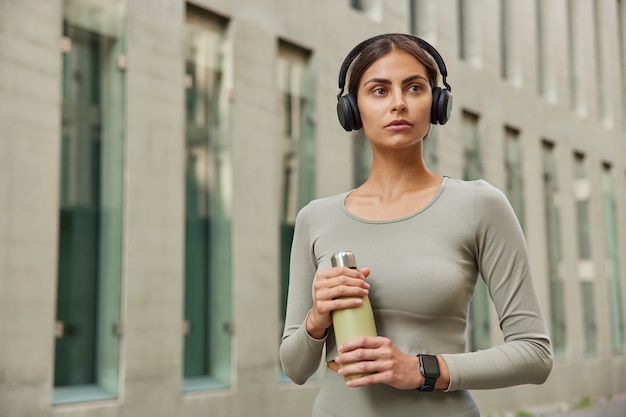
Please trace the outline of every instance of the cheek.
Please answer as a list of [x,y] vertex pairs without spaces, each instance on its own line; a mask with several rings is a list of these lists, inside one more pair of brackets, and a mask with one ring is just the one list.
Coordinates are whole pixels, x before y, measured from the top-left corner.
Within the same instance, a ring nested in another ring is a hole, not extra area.
[[364,127],[371,125],[377,120],[380,120],[382,116],[379,109],[377,108],[376,103],[373,103],[361,100],[357,100],[358,107],[360,116]]

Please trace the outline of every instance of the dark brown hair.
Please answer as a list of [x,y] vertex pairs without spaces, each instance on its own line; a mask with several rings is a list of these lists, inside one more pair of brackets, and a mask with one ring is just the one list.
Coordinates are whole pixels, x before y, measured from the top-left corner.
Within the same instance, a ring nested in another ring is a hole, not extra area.
[[437,67],[432,57],[419,46],[414,40],[407,36],[400,34],[391,34],[374,41],[365,47],[356,59],[352,63],[349,73],[348,92],[355,95],[357,94],[359,84],[365,72],[374,62],[393,51],[403,51],[412,55],[425,67],[431,88],[435,87],[437,83]]

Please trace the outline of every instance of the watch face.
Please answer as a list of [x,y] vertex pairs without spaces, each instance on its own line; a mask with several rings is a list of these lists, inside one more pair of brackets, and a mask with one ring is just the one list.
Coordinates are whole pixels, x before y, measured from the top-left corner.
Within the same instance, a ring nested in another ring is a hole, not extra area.
[[423,369],[425,376],[429,376],[438,377],[440,376],[440,372],[437,359],[436,357],[423,355],[422,358]]

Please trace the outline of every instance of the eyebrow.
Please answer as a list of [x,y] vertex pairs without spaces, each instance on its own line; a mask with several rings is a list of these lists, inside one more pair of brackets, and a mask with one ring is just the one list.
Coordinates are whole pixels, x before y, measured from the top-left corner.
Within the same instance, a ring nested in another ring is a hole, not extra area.
[[[363,83],[364,86],[370,83],[375,83],[379,84],[390,85],[391,81],[387,79],[381,78],[373,78]],[[428,82],[428,79],[421,75],[417,74],[408,77],[403,80],[402,79],[402,84],[405,84],[412,81],[418,80],[423,80],[427,82]]]

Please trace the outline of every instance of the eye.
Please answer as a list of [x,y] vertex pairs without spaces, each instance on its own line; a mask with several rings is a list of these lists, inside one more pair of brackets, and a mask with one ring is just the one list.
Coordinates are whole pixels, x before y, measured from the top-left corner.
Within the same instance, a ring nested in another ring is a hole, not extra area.
[[379,96],[380,96],[384,95],[386,91],[385,88],[381,87],[377,87],[372,90],[372,94]]
[[423,90],[423,87],[419,84],[413,84],[409,86],[407,90],[410,92],[419,92]]

